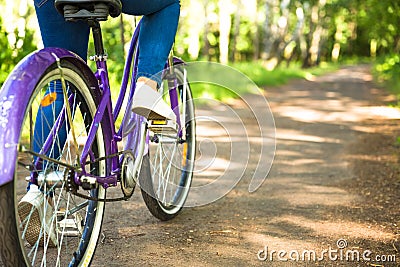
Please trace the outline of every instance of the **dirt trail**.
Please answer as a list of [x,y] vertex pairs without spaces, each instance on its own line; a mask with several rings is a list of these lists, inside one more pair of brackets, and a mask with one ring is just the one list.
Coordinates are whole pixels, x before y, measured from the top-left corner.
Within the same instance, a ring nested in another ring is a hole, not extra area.
[[[153,218],[145,207],[139,193],[127,202],[107,205],[103,229],[104,238],[98,249],[93,266],[399,266],[400,211],[398,206],[400,189],[396,139],[400,132],[397,120],[400,116],[399,111],[386,107],[392,98],[374,85],[367,66],[344,68],[334,73],[316,78],[312,81],[296,81],[282,87],[266,89],[265,93],[275,118],[277,145],[276,154],[270,174],[260,189],[250,195],[247,190],[250,177],[255,170],[259,144],[252,136],[257,136],[253,116],[239,103],[230,106],[243,118],[250,143],[251,155],[248,165],[236,167],[236,174],[240,176],[244,170],[243,180],[224,198],[205,206],[185,209],[178,217],[169,222],[160,222]],[[222,165],[229,159],[230,147],[220,135],[212,144]],[[226,107],[213,105],[213,109],[198,109],[197,115],[213,113],[217,117],[234,127],[236,122],[227,116]],[[217,170],[206,170],[197,174],[195,179],[204,179],[219,175]],[[387,257],[396,255],[397,262],[372,262],[377,256]],[[207,142],[210,132],[199,132],[200,139],[207,148]],[[301,260],[302,253],[306,252],[305,257],[312,257],[312,251],[316,251],[316,261]],[[360,262],[355,258],[346,260],[347,251],[350,258],[355,252],[360,252]],[[260,98],[252,97],[255,108]],[[362,261],[363,252],[371,261]],[[271,253],[282,249],[282,254]],[[322,252],[331,249],[331,254]],[[266,261],[259,260],[267,256]],[[234,140],[242,141],[239,137]]]

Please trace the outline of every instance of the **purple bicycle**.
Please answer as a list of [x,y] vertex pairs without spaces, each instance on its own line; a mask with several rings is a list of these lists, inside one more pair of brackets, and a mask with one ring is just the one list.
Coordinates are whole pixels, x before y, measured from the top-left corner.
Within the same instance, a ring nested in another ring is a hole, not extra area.
[[[193,174],[196,140],[195,110],[190,87],[187,81],[184,62],[170,55],[162,75],[163,82],[160,90],[175,113],[178,122],[172,124],[168,121],[148,121],[144,118],[131,112],[129,106],[134,92],[138,50],[137,45],[139,24],[133,35],[129,52],[127,56],[120,93],[113,109],[100,23],[110,16],[116,17],[121,13],[121,4],[119,0],[77,1],[69,0],[57,0],[59,9],[63,10],[65,18],[69,20],[85,20],[91,26],[96,54],[92,58],[96,63],[97,69],[93,73],[82,59],[70,52],[59,48],[48,48],[32,53],[19,63],[9,76],[0,92],[0,250],[3,263],[8,266],[87,266],[91,263],[100,235],[106,202],[130,199],[137,183],[140,187],[143,198],[151,213],[160,220],[169,220],[180,212],[188,196]],[[43,124],[50,128],[49,136],[44,136],[44,142],[36,140],[34,130],[38,112],[47,102],[51,103],[52,94],[45,94],[51,84],[57,84],[62,87],[64,98],[58,111],[44,119]],[[27,190],[27,184],[37,190],[38,197],[34,201],[36,209],[19,205]],[[121,187],[120,196],[107,198],[107,188]],[[34,236],[29,234],[35,227],[39,235]],[[120,125],[116,121],[120,114],[123,119]],[[40,152],[33,147],[40,143]],[[42,216],[33,216],[37,212]]]

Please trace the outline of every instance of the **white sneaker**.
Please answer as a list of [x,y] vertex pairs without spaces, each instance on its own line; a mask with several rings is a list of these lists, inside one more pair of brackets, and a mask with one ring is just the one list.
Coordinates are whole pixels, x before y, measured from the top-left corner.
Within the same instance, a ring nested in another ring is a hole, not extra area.
[[132,110],[133,112],[146,118],[149,120],[167,120],[176,121],[176,116],[169,105],[163,100],[162,95],[154,90],[143,82],[138,82],[136,88],[132,101]]
[[[39,239],[40,236],[39,246],[44,246],[44,236],[49,247],[56,247],[57,241],[55,234],[55,219],[51,223],[53,212],[53,208],[45,199],[44,194],[38,189],[36,185],[30,185],[30,189],[26,195],[22,198],[18,205],[18,212],[22,225],[22,231],[25,231],[25,238],[28,243],[33,247]],[[42,225],[45,218],[45,224],[43,228]],[[44,215],[45,208],[47,213]]]

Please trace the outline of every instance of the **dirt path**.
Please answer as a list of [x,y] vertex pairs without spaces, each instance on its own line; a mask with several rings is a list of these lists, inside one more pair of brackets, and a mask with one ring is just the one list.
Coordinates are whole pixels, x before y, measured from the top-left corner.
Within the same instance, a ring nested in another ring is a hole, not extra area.
[[[247,167],[238,165],[233,174],[241,175],[244,169],[244,179],[227,196],[206,206],[185,209],[178,217],[169,222],[160,222],[153,218],[145,207],[138,192],[130,201],[108,205],[103,230],[105,239],[99,246],[93,266],[400,266],[400,260],[400,210],[399,206],[400,180],[397,155],[396,136],[400,135],[400,128],[396,119],[400,118],[399,111],[387,107],[387,102],[394,100],[373,85],[366,66],[344,68],[332,74],[319,77],[312,81],[296,81],[283,87],[266,89],[266,94],[275,118],[277,143],[276,157],[268,178],[259,190],[251,194],[247,191],[249,180],[255,170],[259,144],[252,136],[257,136],[252,116],[240,103],[231,105],[244,121],[250,143],[251,156]],[[199,133],[203,148],[214,149],[218,164],[223,166],[229,160],[230,146],[219,132],[203,131]],[[227,116],[226,107],[213,105],[213,109],[200,109],[197,115],[212,115],[235,127],[235,121]],[[195,180],[217,177],[224,169],[205,169],[196,174]],[[391,261],[392,254],[396,256],[397,262],[376,262],[376,255]],[[258,97],[252,97],[253,104],[257,107]],[[239,134],[233,140],[242,141]],[[317,260],[312,261],[313,251]]]

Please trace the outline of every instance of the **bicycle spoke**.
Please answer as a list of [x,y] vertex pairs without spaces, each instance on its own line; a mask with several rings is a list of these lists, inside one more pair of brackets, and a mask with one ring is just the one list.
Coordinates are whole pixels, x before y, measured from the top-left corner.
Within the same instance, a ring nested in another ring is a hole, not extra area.
[[[166,168],[165,173],[163,176],[164,177],[163,179],[165,184],[163,202],[166,206],[167,205],[172,202],[170,199],[169,203],[166,200],[167,194],[167,190],[169,187],[171,191],[175,189],[174,188],[175,184],[173,183],[170,184],[170,180],[172,176],[173,177],[171,174],[171,170],[173,167],[173,162],[177,146],[175,145],[173,145],[173,150],[171,154],[167,159],[168,164],[167,164]],[[168,153],[163,153],[166,154]]]

